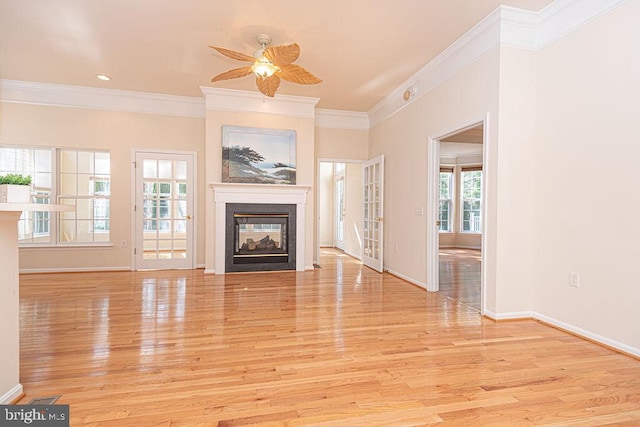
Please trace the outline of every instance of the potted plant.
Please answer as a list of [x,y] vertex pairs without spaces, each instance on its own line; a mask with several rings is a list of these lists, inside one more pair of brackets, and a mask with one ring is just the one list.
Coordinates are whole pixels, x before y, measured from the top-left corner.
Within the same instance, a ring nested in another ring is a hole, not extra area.
[[26,176],[18,174],[7,174],[5,175],[0,175],[0,203],[30,203],[31,199],[31,175]]

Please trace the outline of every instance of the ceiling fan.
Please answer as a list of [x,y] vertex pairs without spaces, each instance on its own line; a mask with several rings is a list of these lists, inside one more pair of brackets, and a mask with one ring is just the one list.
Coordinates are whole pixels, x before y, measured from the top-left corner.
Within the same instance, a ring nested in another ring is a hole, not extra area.
[[214,82],[243,77],[255,73],[257,88],[266,96],[273,97],[281,83],[281,79],[298,84],[316,84],[323,81],[300,66],[292,63],[300,56],[300,46],[295,44],[267,47],[272,38],[264,33],[257,36],[257,40],[261,47],[251,56],[231,50],[214,46],[209,46],[225,56],[236,60],[248,62],[252,64],[241,68],[233,69],[215,76],[210,80]]

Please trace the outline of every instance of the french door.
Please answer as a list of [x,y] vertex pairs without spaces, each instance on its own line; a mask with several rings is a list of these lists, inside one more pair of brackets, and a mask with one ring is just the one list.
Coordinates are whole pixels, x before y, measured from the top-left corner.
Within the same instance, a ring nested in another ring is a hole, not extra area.
[[345,250],[345,181],[344,168],[340,173],[336,174],[334,182],[334,191],[335,223],[334,244],[338,249]]
[[384,202],[383,194],[384,186],[384,156],[381,155],[363,164],[364,203],[363,246],[363,251],[362,260],[363,264],[379,272],[383,272],[383,250],[384,244],[383,240],[384,222],[383,210]]
[[135,269],[163,269],[194,268],[194,241],[193,237],[194,231],[193,213],[194,209],[194,154],[188,153],[156,152],[135,152],[135,184],[136,188],[135,213]]

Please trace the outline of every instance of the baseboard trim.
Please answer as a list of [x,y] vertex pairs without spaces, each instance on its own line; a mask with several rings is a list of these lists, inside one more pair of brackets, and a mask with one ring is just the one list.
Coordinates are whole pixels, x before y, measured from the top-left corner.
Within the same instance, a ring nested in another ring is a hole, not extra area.
[[481,247],[479,246],[474,246],[454,245],[442,245],[438,247],[442,249],[468,249],[481,250]]
[[204,274],[215,274],[215,270],[213,269],[206,269],[205,267]]
[[494,313],[486,309],[482,315],[496,322],[505,321],[534,320],[567,333],[602,346],[614,351],[627,355],[636,359],[640,359],[640,349],[625,344],[575,326],[545,315],[535,312],[526,311],[520,312]]
[[356,260],[361,261],[361,257],[360,254],[357,254],[353,252],[349,251],[345,251],[343,252],[353,258],[358,259]]
[[13,404],[17,402],[21,398],[24,396],[24,392],[22,384],[18,383],[18,384],[1,396],[0,397],[0,404],[6,405],[9,404]]
[[640,349],[591,332],[575,326],[541,314],[535,313],[536,320],[547,325],[592,342],[603,346],[609,349],[622,353],[626,355],[640,360]]
[[488,310],[484,310],[482,315],[492,320],[497,322],[501,321],[520,320],[530,320],[535,319],[535,313],[530,311],[516,312],[496,313]]
[[386,269],[385,271],[390,274],[401,279],[426,290],[428,286],[424,283],[402,274],[390,269]]
[[85,272],[94,272],[107,271],[111,272],[118,271],[132,271],[130,266],[115,266],[113,267],[92,267],[70,268],[34,268],[20,269],[19,274],[55,273]]

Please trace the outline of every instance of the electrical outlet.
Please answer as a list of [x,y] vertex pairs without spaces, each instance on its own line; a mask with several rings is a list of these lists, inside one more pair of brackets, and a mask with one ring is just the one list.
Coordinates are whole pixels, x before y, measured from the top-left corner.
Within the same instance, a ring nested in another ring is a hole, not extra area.
[[569,278],[569,282],[570,286],[575,287],[580,287],[580,275],[579,273],[571,272]]
[[121,247],[125,247],[127,246],[127,242],[126,240],[122,240],[121,243]]

